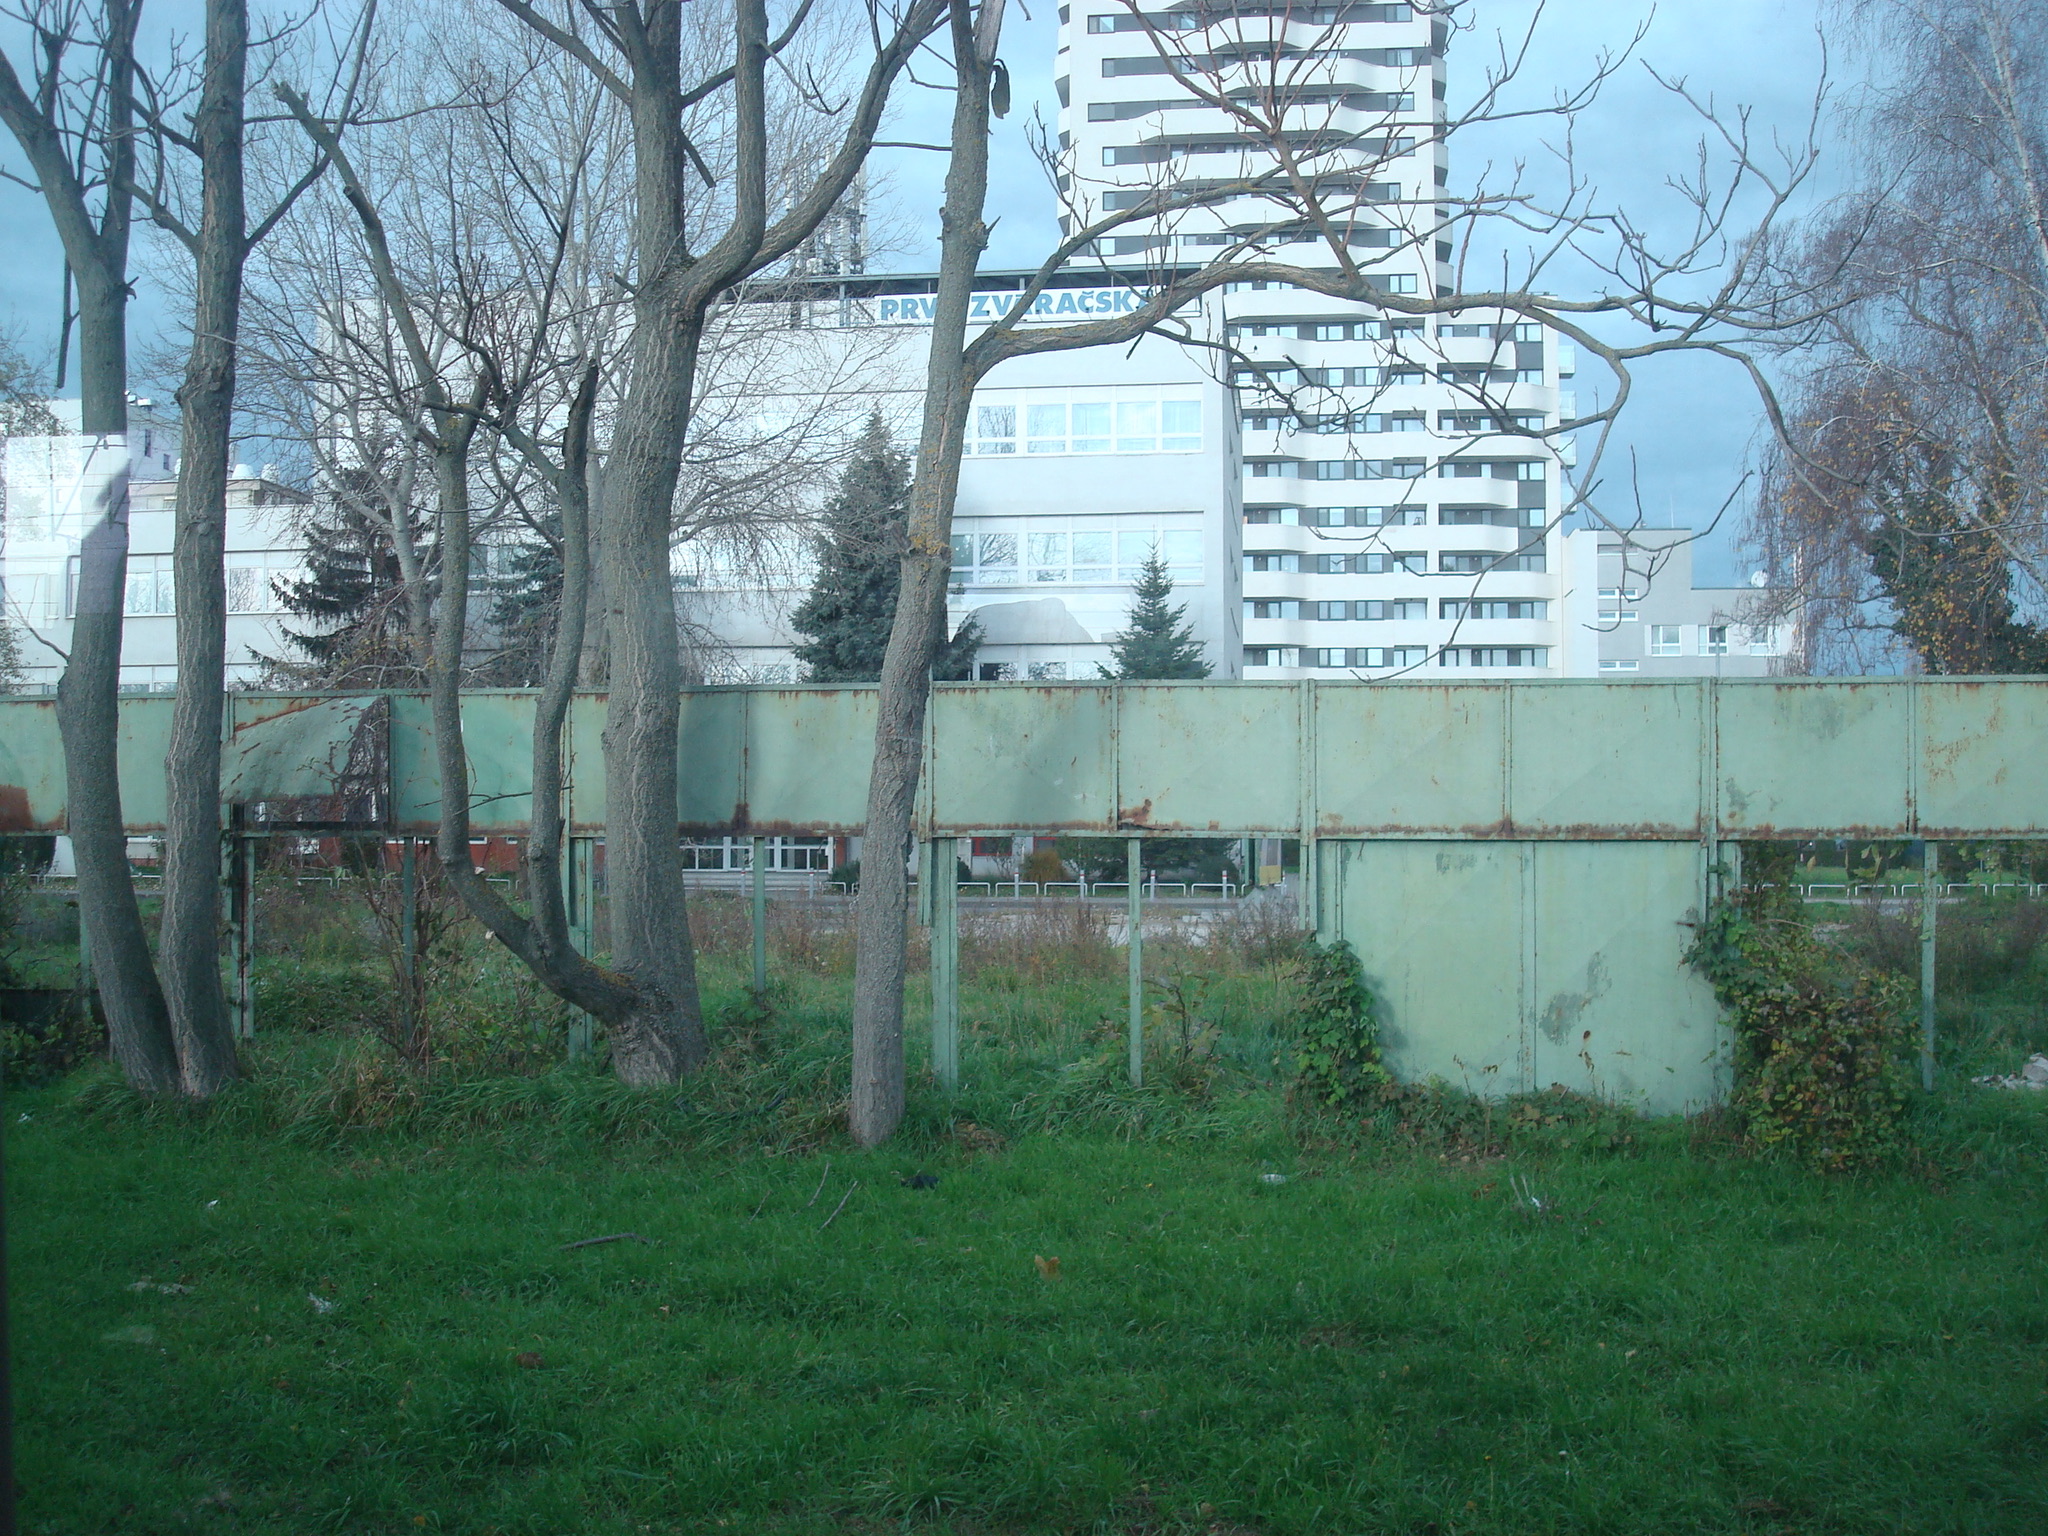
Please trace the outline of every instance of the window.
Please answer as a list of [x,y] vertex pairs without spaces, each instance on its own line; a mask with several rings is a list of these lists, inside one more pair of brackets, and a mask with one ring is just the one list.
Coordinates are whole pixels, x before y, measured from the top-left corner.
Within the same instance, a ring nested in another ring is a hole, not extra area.
[[1290,647],[1246,647],[1243,653],[1243,664],[1247,667],[1295,667],[1299,665],[1299,648]]
[[977,665],[977,680],[984,682],[997,682],[1014,680],[1016,675],[1014,666],[1008,663],[996,662],[984,662]]
[[280,583],[298,579],[301,573],[294,558],[282,554],[262,552],[229,553],[226,558],[226,596],[228,612],[237,614],[282,612],[285,606],[277,588]]
[[175,610],[171,555],[130,555],[127,564],[123,611],[128,616],[171,615]]
[[1245,602],[1244,613],[1245,619],[1268,620],[1294,620],[1300,618],[1300,602],[1294,599],[1250,599]]
[[1421,666],[1427,659],[1426,647],[1349,647],[1345,648],[1323,648],[1310,651],[1311,665],[1321,668],[1355,668],[1378,669]]
[[1767,629],[1751,629],[1747,650],[1749,655],[1766,657],[1778,655],[1776,631]]
[[1677,656],[1681,654],[1680,627],[1676,625],[1650,625],[1647,631],[1647,654],[1651,656]]
[[1145,562],[1157,550],[1177,585],[1203,581],[1203,536],[1199,528],[1109,527],[1102,519],[1071,519],[1005,519],[1002,531],[959,532],[952,535],[950,580],[954,586],[1075,585],[1126,585],[1137,579]]
[[1298,572],[1301,567],[1299,554],[1288,552],[1246,552],[1244,559],[1246,572]]
[[1361,553],[1321,554],[1315,557],[1314,571],[1320,574],[1426,574],[1428,568],[1426,551],[1374,551]]
[[1599,668],[1600,672],[1623,673],[1631,673],[1639,670],[1639,662],[1633,659],[1625,660],[1610,660],[1604,659],[1599,662]]
[[1438,523],[1444,526],[1485,526],[1506,527],[1539,526],[1546,521],[1541,508],[1528,510],[1482,506],[1456,506],[1446,505],[1439,508]]
[[1598,614],[1598,622],[1611,624],[1639,622],[1640,616],[1639,611],[1634,609],[1601,609]]
[[1023,426],[1023,450],[1027,456],[1118,453],[1193,452],[1201,450],[1202,410],[1200,400],[1147,398],[1051,399],[1027,398],[1021,403],[976,403],[969,452],[981,456],[1018,453],[1019,426]]
[[1418,600],[1350,600],[1320,601],[1313,604],[1313,617],[1321,621],[1386,621],[1419,620],[1427,618],[1427,602]]
[[1702,655],[1723,656],[1729,654],[1729,627],[1726,624],[1703,626],[1701,650]]
[[1067,662],[1032,662],[1028,664],[1027,674],[1030,681],[1063,681],[1067,679]]
[[1304,521],[1311,527],[1353,527],[1420,526],[1426,522],[1426,509],[1418,505],[1399,506],[1333,507],[1305,509]]
[[1449,646],[1440,652],[1440,664],[1445,667],[1536,668],[1548,666],[1548,646]]
[[1310,477],[1318,480],[1419,479],[1424,471],[1424,461],[1417,459],[1342,459],[1331,461],[1313,461],[1307,467]]
[[1489,599],[1444,599],[1439,602],[1439,617],[1446,619],[1500,620],[1543,620],[1548,618],[1548,601],[1525,599]]

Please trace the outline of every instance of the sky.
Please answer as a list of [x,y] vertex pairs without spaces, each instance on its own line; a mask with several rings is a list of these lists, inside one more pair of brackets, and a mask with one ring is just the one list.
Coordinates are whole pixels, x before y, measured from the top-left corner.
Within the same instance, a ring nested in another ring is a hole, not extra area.
[[[1824,68],[1815,0],[1561,0],[1545,8],[1531,0],[1472,0],[1472,28],[1456,37],[1449,58],[1451,107],[1469,99],[1500,38],[1518,41],[1533,21],[1534,39],[1514,91],[1531,106],[1585,76],[1600,55],[1627,47],[1640,24],[1648,27],[1635,55],[1579,119],[1575,143],[1577,169],[1606,206],[1624,208],[1637,225],[1675,240],[1688,228],[1688,214],[1666,183],[1690,171],[1702,125],[1650,77],[1646,64],[1724,110],[1747,108],[1752,140],[1806,136]],[[1704,526],[1741,487],[1761,415],[1754,391],[1734,363],[1673,357],[1647,364],[1608,452],[1598,493],[1611,516],[1640,512],[1651,525]],[[1033,267],[1057,235],[1053,200],[1030,146],[1030,125],[1055,120],[1056,0],[1010,0],[1002,53],[1012,73],[1014,109],[995,129],[991,183],[989,268]],[[47,358],[55,339],[60,272],[55,241],[38,198],[9,182],[0,187],[0,326],[34,358]],[[893,206],[876,211],[900,233],[892,261],[906,271],[935,266],[942,157],[916,151],[883,151],[876,166],[875,193]],[[1465,184],[1487,165],[1525,160],[1540,178],[1554,162],[1543,146],[1556,129],[1542,122],[1491,129],[1481,150],[1454,144],[1453,186]],[[930,142],[944,139],[950,103],[942,92],[912,88],[897,113],[891,136]],[[1748,572],[1732,537],[1739,502],[1699,551],[1700,581],[1738,581]],[[164,309],[146,278],[140,283],[131,350],[139,361],[151,351]],[[1597,274],[1559,272],[1551,286],[1564,294],[1570,278],[1588,292]],[[154,12],[161,27],[193,8],[175,2]],[[0,147],[0,169],[22,169],[11,143]],[[1589,370],[1578,381],[1583,394],[1594,382]]]

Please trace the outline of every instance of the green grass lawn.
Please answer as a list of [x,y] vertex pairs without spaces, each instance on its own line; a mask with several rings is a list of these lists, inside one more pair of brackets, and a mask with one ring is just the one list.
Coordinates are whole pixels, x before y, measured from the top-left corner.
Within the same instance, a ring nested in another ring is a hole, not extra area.
[[[9,1096],[7,1132],[20,1471],[26,1532],[1207,1532],[1211,1533],[1982,1532],[2048,1531],[2048,1105],[2030,1096],[1958,1095],[1926,1112],[1932,1156],[1910,1173],[1832,1181],[1651,1127],[1623,1153],[1552,1152],[1448,1162],[1426,1152],[1295,1142],[1270,1098],[1237,1132],[1184,1143],[1038,1133],[974,1154],[934,1131],[876,1155],[828,1144],[782,1155],[594,1142],[537,1123],[487,1137],[420,1128],[294,1139],[229,1116],[189,1121],[79,1111],[76,1083]],[[651,1239],[564,1251],[563,1243],[625,1230]]]

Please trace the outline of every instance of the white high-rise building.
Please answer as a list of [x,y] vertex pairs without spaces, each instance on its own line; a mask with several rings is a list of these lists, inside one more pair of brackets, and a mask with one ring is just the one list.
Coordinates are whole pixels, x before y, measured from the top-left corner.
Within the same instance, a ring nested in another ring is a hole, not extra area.
[[[1242,424],[1244,677],[1339,675],[1594,675],[1598,656],[1592,540],[1567,542],[1556,524],[1565,499],[1557,440],[1532,435],[1572,415],[1573,350],[1542,328],[1492,310],[1420,319],[1275,283],[1237,283],[1211,301],[1205,329],[1231,343]],[[1446,27],[1407,4],[1295,5],[1247,0],[1191,0],[1142,18],[1108,0],[1081,0],[1060,9],[1059,95],[1065,225],[1275,169],[1274,145],[1203,94],[1253,105],[1284,128],[1290,150],[1337,214],[1338,236],[1372,285],[1388,295],[1440,296],[1450,285],[1446,152],[1435,127],[1444,119]],[[1132,224],[1097,244],[1104,265],[1133,273],[1195,266],[1251,235],[1288,264],[1335,268],[1330,239],[1268,196],[1246,195]]]

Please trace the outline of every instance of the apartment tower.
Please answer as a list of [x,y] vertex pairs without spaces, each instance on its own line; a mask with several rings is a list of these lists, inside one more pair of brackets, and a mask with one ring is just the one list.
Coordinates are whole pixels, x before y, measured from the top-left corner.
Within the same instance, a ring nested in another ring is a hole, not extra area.
[[[1223,342],[1242,420],[1244,677],[1594,674],[1592,541],[1566,541],[1557,525],[1564,498],[1558,440],[1533,435],[1571,415],[1572,350],[1542,328],[1492,310],[1422,318],[1279,284],[1239,282],[1216,296],[1199,322]],[[1335,269],[1331,230],[1375,290],[1391,296],[1440,296],[1453,291],[1449,169],[1443,137],[1448,26],[1410,4],[1293,5],[1252,0],[1195,0],[1141,15],[1107,0],[1076,0],[1061,8],[1057,82],[1065,227],[1117,210],[1140,214],[1175,195],[1277,175],[1276,134],[1256,130],[1214,99],[1245,105],[1278,130],[1329,217],[1316,228],[1301,203],[1255,191],[1198,207],[1159,212],[1098,241],[1094,258],[1122,274],[1195,267],[1250,237],[1280,262]]]

